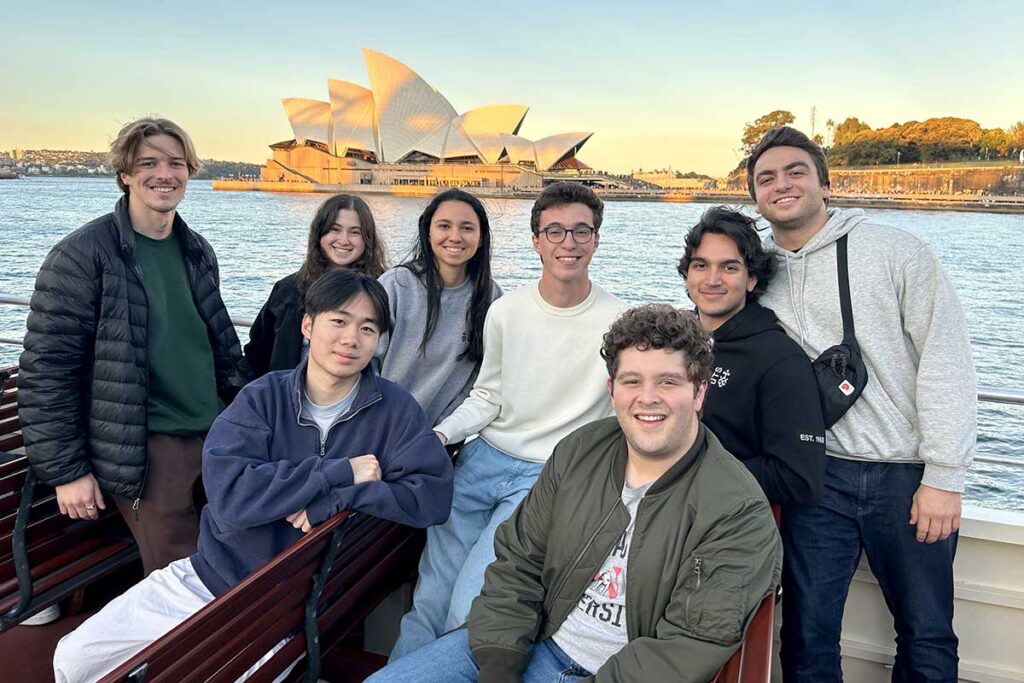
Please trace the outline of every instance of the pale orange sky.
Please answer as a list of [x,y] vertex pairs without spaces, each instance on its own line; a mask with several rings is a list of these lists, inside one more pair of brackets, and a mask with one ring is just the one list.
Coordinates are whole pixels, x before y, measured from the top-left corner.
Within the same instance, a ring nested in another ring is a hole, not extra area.
[[122,123],[143,114],[172,117],[192,133],[202,157],[262,162],[270,155],[266,145],[293,137],[279,100],[283,97],[327,98],[326,80],[329,76],[368,85],[360,47],[371,47],[406,63],[449,99],[459,112],[487,104],[520,103],[531,107],[520,134],[532,139],[569,131],[594,131],[578,157],[595,168],[616,172],[663,167],[722,175],[735,166],[743,124],[777,108],[794,112],[797,127],[811,133],[810,110],[817,106],[817,132],[824,132],[826,120],[856,116],[876,127],[937,116],[973,118],[984,127],[1007,127],[1024,118],[1024,93],[1018,72],[1024,61],[1024,2],[987,2],[983,13],[969,3],[940,2],[887,4],[873,0],[828,9],[812,2],[727,2],[715,7],[691,8],[667,2],[518,2],[514,10],[484,11],[472,2],[435,2],[422,9],[383,6],[359,7],[326,2],[250,3],[241,11],[226,3],[182,1],[169,13],[163,5],[132,3],[24,3],[5,9],[5,46],[0,55],[0,148],[104,150]]

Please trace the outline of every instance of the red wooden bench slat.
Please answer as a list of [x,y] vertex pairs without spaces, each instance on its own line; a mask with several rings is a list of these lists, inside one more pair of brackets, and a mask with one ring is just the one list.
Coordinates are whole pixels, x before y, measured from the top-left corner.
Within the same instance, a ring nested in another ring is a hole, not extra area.
[[[34,516],[30,518],[29,524],[26,530],[26,545],[31,546],[35,539],[55,532],[71,524],[73,520],[61,514],[56,505],[44,500],[38,507],[34,504],[30,507]],[[16,516],[16,512],[0,517],[0,547],[10,550]]]
[[[58,587],[63,583],[72,579],[81,572],[94,566],[126,549],[131,548],[133,544],[124,541],[121,545],[107,544],[97,548],[95,552],[88,556],[74,559],[70,556],[60,569],[48,575],[33,584],[35,596]],[[5,612],[18,603],[18,596],[16,592],[15,594],[0,599],[0,611]],[[65,595],[71,593],[70,589]],[[60,565],[59,561],[54,563]]]
[[21,448],[24,444],[20,431],[14,434],[0,438],[0,452],[10,452]]
[[14,493],[20,494],[27,474],[26,465],[22,459],[8,464],[20,464],[20,466],[9,468],[11,471],[0,470],[0,495]]
[[[96,521],[80,522],[69,525],[63,520],[52,520],[62,525],[44,536],[36,534],[31,535],[27,544],[28,557],[33,580],[59,568],[61,563],[91,554],[98,548],[105,545],[113,545],[130,544],[130,533],[118,514],[114,513],[105,516]],[[4,557],[0,563],[0,579],[9,579],[15,577],[13,557]]]
[[716,677],[715,683],[769,683],[771,675],[771,665],[774,630],[774,614],[777,597],[773,594],[768,596],[761,602],[749,627],[740,649],[736,651]]
[[[52,491],[48,491],[44,488],[37,488],[36,495],[30,507],[31,512],[28,530],[34,523],[55,513],[59,513],[59,508],[56,502],[56,498]],[[5,537],[12,532],[16,519],[18,505],[20,501],[20,490],[13,495],[5,496],[0,502],[0,537]]]
[[[715,678],[715,683],[769,683],[771,675],[774,633],[774,621],[777,597],[774,592],[762,600],[749,626],[740,648],[728,661]],[[781,519],[781,507],[777,504],[772,504],[772,512],[777,528]]]
[[16,413],[12,415],[0,417],[0,433],[5,435],[20,432],[20,422]]
[[746,683],[761,681],[765,683],[769,682],[772,663],[772,656],[774,629],[774,613],[776,606],[775,595],[769,595],[762,603],[757,612],[749,630],[748,638],[744,642],[741,676],[740,680]]
[[[55,535],[47,541],[47,554],[41,559],[30,554],[29,559],[33,581],[38,581],[53,572],[61,569],[71,561],[76,561],[87,556],[108,543],[107,539],[101,538],[85,538],[77,544],[61,543],[63,536]],[[0,596],[6,596],[7,591],[16,591],[17,582],[13,566],[13,560],[4,560],[2,587],[7,590],[0,590]],[[40,592],[37,587],[36,593]]]
[[2,391],[0,391],[0,406],[3,411],[0,415],[0,453],[10,452],[23,447],[23,440],[21,436],[20,425],[17,415],[17,367],[0,369],[0,377],[7,377],[2,383]]

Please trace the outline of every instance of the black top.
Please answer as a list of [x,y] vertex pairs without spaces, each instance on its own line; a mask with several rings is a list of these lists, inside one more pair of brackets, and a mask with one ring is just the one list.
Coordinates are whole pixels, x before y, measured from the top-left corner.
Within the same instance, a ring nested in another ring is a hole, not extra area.
[[751,302],[714,332],[714,365],[701,419],[718,437],[728,451],[743,462],[758,480],[770,501],[785,504],[815,505],[822,496],[825,467],[825,430],[816,383],[809,359],[803,351],[781,328],[773,311]]
[[259,312],[250,330],[250,341],[244,348],[244,354],[251,380],[255,379],[271,371],[295,369],[302,358],[303,339],[301,324],[304,311],[298,288],[298,271],[276,282],[268,299]]

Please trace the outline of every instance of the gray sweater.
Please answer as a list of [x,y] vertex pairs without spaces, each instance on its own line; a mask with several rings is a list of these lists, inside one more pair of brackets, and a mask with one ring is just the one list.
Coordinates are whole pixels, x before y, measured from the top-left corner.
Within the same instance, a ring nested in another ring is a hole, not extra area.
[[[466,315],[472,299],[472,283],[469,279],[458,287],[442,289],[438,322],[424,354],[419,349],[427,319],[427,291],[420,279],[406,267],[395,267],[381,275],[379,281],[387,291],[394,330],[391,335],[382,335],[375,355],[381,375],[407,389],[422,407],[431,425],[435,425],[457,408],[470,392],[480,365],[468,359],[459,360],[458,356],[465,350],[468,339]],[[501,289],[495,283],[493,293],[494,300],[501,296]]]
[[976,382],[966,318],[953,286],[935,254],[919,238],[898,229],[871,222],[862,210],[830,210],[828,223],[798,252],[785,251],[769,237],[765,243],[781,257],[780,269],[760,303],[774,310],[787,333],[800,344],[811,359],[843,339],[836,266],[836,240],[848,232],[850,289],[856,334],[868,370],[869,382],[859,400],[827,433],[826,450],[829,455],[856,460],[924,463],[923,483],[934,488],[960,492],[976,448],[977,412]]

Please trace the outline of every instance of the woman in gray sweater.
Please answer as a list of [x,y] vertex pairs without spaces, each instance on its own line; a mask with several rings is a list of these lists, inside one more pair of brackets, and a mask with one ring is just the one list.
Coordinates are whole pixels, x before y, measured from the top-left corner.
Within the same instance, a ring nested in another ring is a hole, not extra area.
[[411,391],[432,424],[436,424],[459,406],[472,387],[483,356],[483,327],[487,311],[492,301],[501,295],[501,290],[491,279],[491,233],[485,209],[477,198],[463,190],[452,189],[435,196],[418,220],[418,239],[410,260],[384,273],[379,280],[388,293],[393,326],[391,336],[382,336],[376,355],[381,375]]

